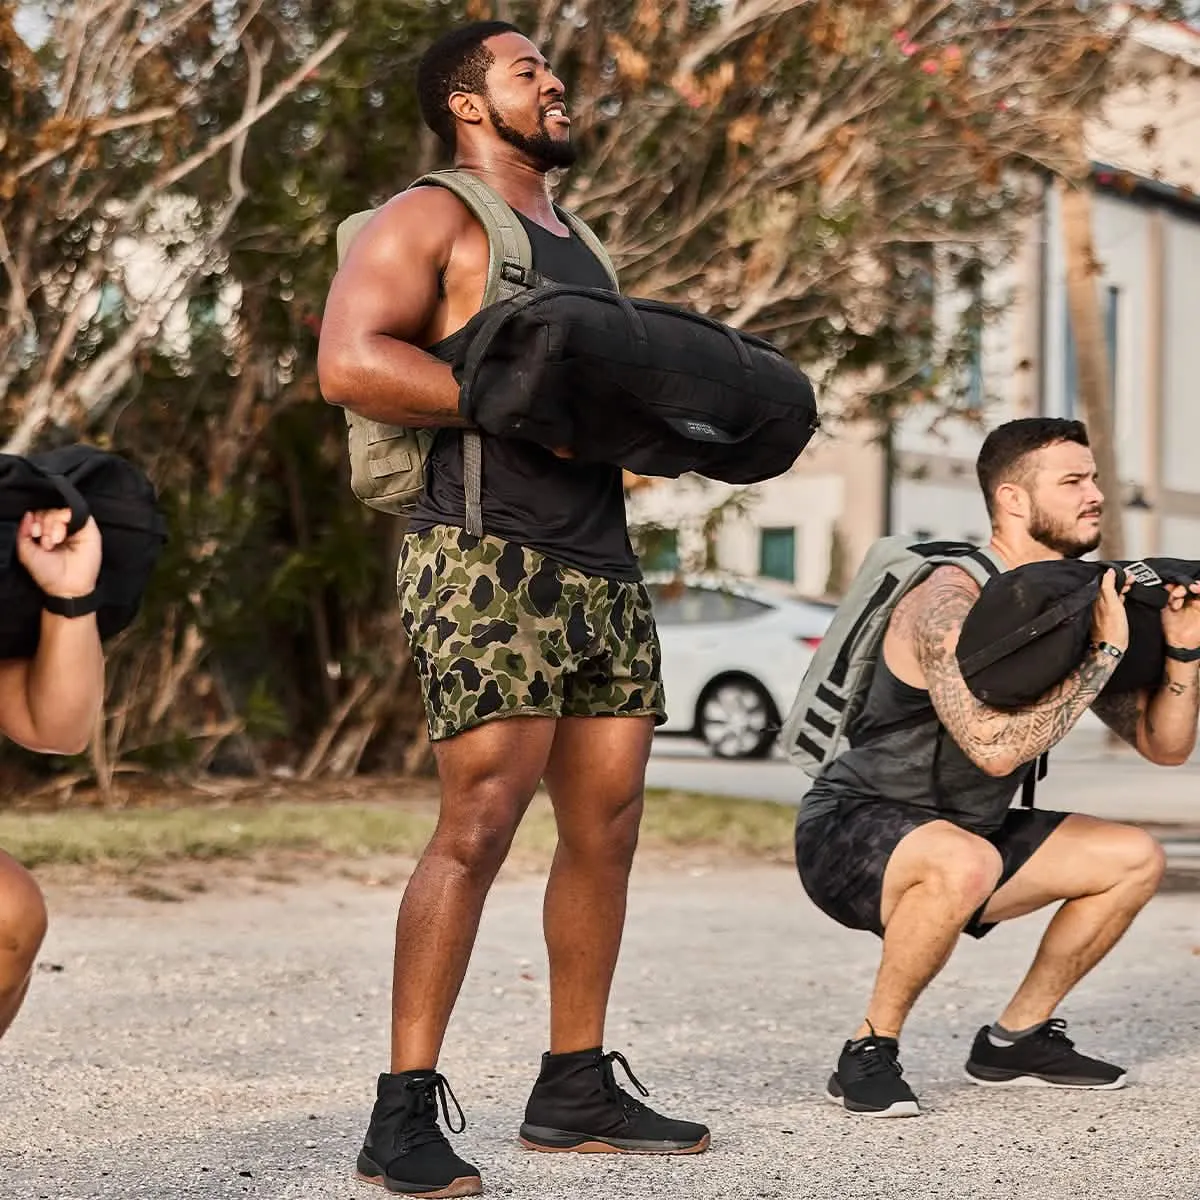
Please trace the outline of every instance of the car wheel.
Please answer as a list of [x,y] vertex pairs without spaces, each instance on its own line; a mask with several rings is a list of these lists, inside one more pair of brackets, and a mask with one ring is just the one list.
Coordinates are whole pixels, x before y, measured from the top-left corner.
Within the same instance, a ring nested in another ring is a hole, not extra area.
[[715,756],[726,758],[762,758],[768,754],[775,740],[777,721],[772,701],[763,686],[750,678],[731,678],[718,681],[708,687],[698,706],[697,732]]

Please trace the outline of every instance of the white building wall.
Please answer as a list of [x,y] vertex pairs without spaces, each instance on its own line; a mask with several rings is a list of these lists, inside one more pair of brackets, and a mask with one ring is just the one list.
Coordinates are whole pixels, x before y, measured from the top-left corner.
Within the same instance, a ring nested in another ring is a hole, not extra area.
[[[1163,393],[1164,404],[1162,439],[1163,485],[1168,489],[1200,494],[1200,222],[1190,223],[1176,216],[1166,220],[1164,232]],[[1200,555],[1200,540],[1193,545],[1192,556]]]

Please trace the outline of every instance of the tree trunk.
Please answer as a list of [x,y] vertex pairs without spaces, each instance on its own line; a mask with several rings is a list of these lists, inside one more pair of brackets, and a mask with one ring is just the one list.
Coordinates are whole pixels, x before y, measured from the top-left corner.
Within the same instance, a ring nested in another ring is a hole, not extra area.
[[1102,554],[1107,559],[1125,558],[1122,490],[1117,465],[1108,356],[1096,278],[1099,269],[1092,240],[1092,194],[1088,183],[1075,186],[1060,179],[1058,187],[1066,268],[1068,308],[1074,336],[1078,395],[1106,501],[1102,518]]

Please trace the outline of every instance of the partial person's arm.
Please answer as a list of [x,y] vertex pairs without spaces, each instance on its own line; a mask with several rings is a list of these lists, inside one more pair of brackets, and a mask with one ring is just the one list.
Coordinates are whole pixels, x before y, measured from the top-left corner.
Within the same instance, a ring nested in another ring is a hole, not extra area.
[[394,425],[435,427],[466,426],[458,407],[459,388],[450,367],[416,345],[428,329],[439,305],[441,282],[453,251],[456,227],[461,223],[459,202],[442,188],[424,188],[405,193],[385,205],[357,235],[331,286],[322,320],[318,357],[319,384],[326,400],[371,420]]
[[[1186,762],[1195,748],[1200,710],[1200,662],[1183,662],[1167,657],[1162,684],[1155,690],[1098,697],[1092,711],[1149,761],[1158,765],[1175,766]],[[1162,618],[1166,643],[1186,652],[1200,647],[1200,584],[1193,584],[1190,593],[1182,587],[1173,587]]]
[[[0,732],[37,753],[79,754],[86,748],[104,697],[104,661],[95,612],[71,618],[42,611],[39,647],[33,659],[0,661]],[[56,510],[26,515],[18,529],[18,557],[45,594],[74,598],[88,596],[95,588],[101,560],[101,537],[93,519],[71,538],[65,537],[69,511]]]
[[[913,622],[913,643],[934,708],[947,731],[964,753],[987,774],[998,777],[1011,774],[1060,742],[1095,700],[1115,669],[1118,660],[1109,655],[1092,650],[1077,668],[1030,706],[1015,710],[999,710],[978,700],[968,688],[957,662],[956,649],[963,624],[980,591],[968,576],[956,568],[942,568],[931,577],[924,603]],[[1108,606],[1093,619],[1102,623],[1095,640],[1108,641],[1123,651],[1128,637],[1123,605],[1108,574],[1096,607]]]

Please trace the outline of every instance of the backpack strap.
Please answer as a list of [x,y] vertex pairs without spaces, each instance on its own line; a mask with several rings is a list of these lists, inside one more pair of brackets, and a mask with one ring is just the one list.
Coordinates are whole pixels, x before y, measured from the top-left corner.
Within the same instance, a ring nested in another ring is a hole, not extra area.
[[481,307],[511,298],[540,282],[533,269],[533,254],[528,235],[510,206],[495,190],[471,173],[455,168],[428,173],[412,182],[408,187],[439,186],[451,191],[469,209],[486,231],[489,247],[489,269]]

